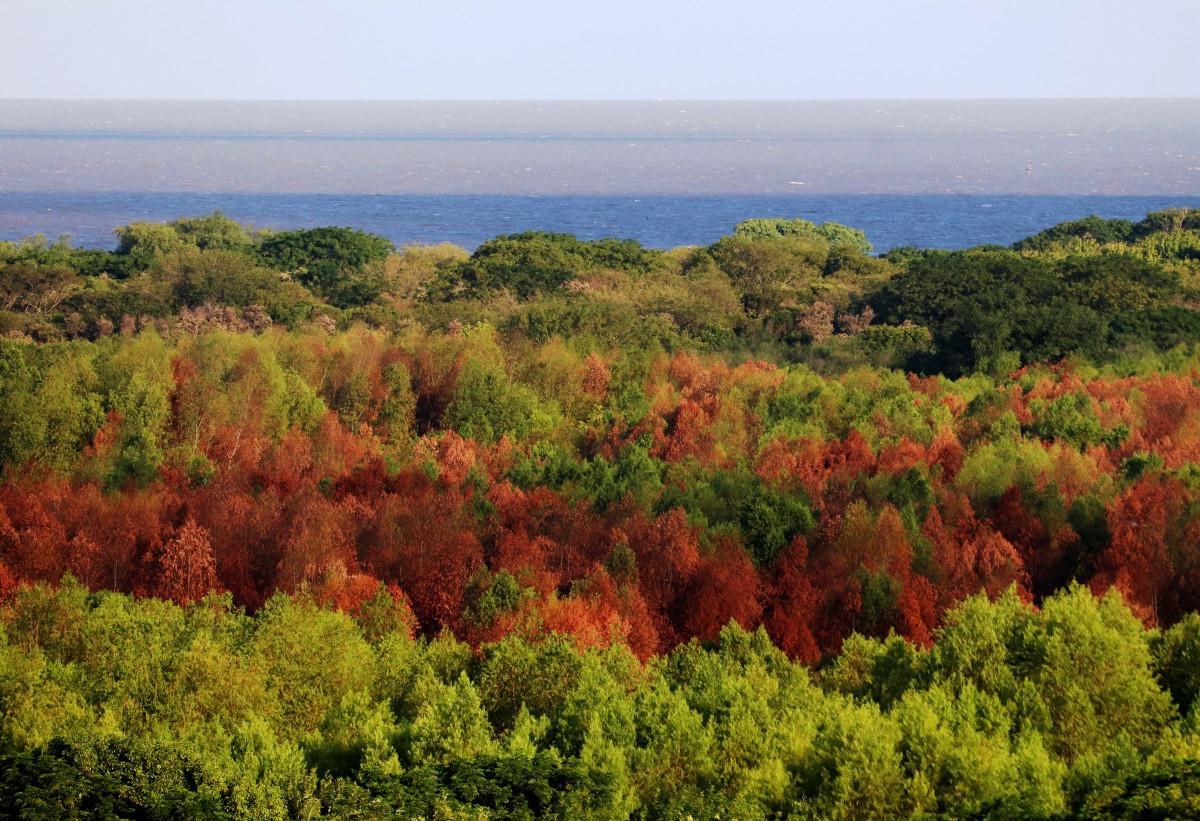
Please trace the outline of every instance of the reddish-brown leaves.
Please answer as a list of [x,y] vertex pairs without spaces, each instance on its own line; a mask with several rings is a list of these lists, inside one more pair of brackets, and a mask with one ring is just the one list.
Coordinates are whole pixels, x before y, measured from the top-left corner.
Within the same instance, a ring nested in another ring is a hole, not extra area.
[[207,531],[189,517],[173,538],[165,544],[159,559],[160,571],[157,582],[157,593],[182,605],[193,603],[218,587],[214,555]]

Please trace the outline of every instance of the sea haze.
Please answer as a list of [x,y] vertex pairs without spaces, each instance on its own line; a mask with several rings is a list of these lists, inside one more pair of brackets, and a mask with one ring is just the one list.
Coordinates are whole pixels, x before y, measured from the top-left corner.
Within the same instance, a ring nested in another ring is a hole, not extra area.
[[951,247],[1013,240],[1050,223],[1091,213],[1136,218],[1150,208],[1200,204],[1200,99],[1160,100],[467,103],[309,102],[0,101],[0,239],[36,232],[72,234],[83,245],[109,246],[113,226],[135,219],[163,219],[217,208],[266,228],[340,223],[378,231],[399,242],[449,239],[469,246],[498,233],[532,228],[635,237],[655,246],[707,242],[742,218],[764,215],[834,219],[866,228],[879,248],[905,243]]

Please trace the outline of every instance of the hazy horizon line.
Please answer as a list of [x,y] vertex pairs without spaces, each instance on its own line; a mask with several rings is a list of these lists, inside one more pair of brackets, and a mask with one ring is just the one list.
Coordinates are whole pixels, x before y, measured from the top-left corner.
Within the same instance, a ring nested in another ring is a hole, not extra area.
[[924,103],[947,102],[1126,101],[1200,101],[1199,95],[1171,95],[1110,96],[1104,95],[1060,96],[979,96],[945,97],[768,97],[761,98],[709,97],[609,97],[488,98],[456,97],[369,98],[365,97],[328,98],[288,97],[263,98],[255,97],[78,97],[0,96],[0,102],[226,102],[253,103],[539,103],[789,103],[812,102],[919,102]]

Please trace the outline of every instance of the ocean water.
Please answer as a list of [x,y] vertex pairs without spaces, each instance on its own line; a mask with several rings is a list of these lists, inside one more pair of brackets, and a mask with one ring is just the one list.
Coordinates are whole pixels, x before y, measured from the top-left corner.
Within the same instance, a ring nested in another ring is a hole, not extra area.
[[801,217],[817,222],[834,221],[864,229],[877,252],[904,245],[953,249],[988,243],[1009,244],[1058,222],[1092,214],[1137,220],[1150,211],[1173,206],[1200,207],[1200,197],[986,195],[816,195],[791,197],[731,195],[692,196],[396,195],[39,192],[0,194],[0,238],[16,238],[42,232],[52,239],[66,232],[77,246],[109,248],[115,244],[113,228],[137,219],[164,220],[221,210],[244,224],[279,229],[325,225],[345,225],[382,234],[398,244],[451,242],[469,249],[498,234],[530,230],[563,231],[588,239],[607,237],[634,238],[649,246],[663,248],[710,243],[730,231],[739,220],[755,217]]
[[509,103],[0,101],[0,239],[67,233],[85,247],[110,247],[113,227],[138,219],[162,220],[220,209],[240,220],[271,229],[336,224],[376,231],[399,243],[447,241],[471,247],[496,234],[531,229],[566,231],[585,237],[628,236],[658,247],[710,242],[742,219],[767,215],[837,221],[863,228],[879,250],[906,244],[949,248],[1013,241],[1054,223],[1090,214],[1137,219],[1150,210],[1177,205],[1200,207],[1200,99],[1142,100]]

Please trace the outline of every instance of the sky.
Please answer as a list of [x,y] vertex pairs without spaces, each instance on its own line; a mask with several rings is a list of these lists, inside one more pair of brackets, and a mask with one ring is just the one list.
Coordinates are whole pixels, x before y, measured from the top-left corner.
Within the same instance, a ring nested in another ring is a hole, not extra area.
[[871,99],[1039,97],[1176,97],[1200,95],[1199,0],[646,0],[0,0],[6,36],[0,55],[0,98],[469,100],[570,99]]

